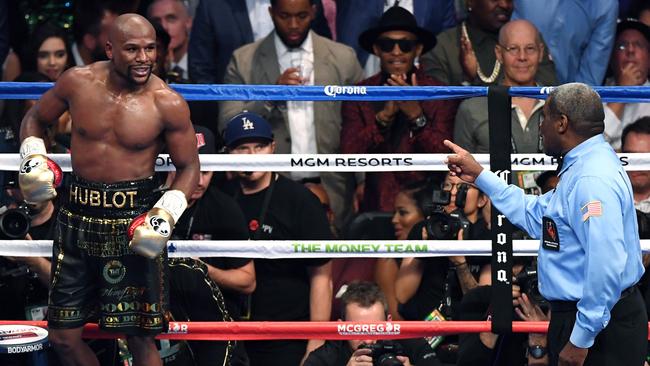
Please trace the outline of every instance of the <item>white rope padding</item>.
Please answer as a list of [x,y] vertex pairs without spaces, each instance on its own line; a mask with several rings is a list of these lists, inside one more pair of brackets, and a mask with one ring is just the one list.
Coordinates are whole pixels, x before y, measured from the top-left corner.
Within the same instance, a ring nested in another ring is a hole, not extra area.
[[[444,162],[449,154],[294,154],[215,154],[200,156],[202,171],[270,171],[287,172],[291,171],[314,172],[371,172],[394,171],[445,171],[449,168]],[[556,159],[543,154],[511,154],[512,171],[528,170],[556,170]],[[626,170],[650,170],[650,153],[627,153],[618,155]],[[19,154],[0,154],[0,170],[11,171],[16,171],[20,163]],[[168,154],[160,154],[156,160],[156,171],[162,171],[175,170]],[[47,154],[67,172],[72,171],[71,163],[69,154]],[[475,158],[487,169],[489,169],[489,154],[474,154]]]
[[[302,240],[289,240],[285,241],[169,241],[168,246],[169,257],[219,257],[264,258],[276,259],[283,258],[328,258],[373,257],[395,258],[408,257],[428,257],[462,255],[471,256],[490,256],[492,242],[487,240],[439,241],[399,241],[395,240],[377,241],[344,241],[340,240],[324,241]],[[52,240],[0,240],[0,256],[25,257],[50,257],[52,250]],[[515,256],[535,256],[539,247],[539,240],[513,240],[513,252]],[[644,252],[650,252],[650,240],[641,240],[641,247]]]

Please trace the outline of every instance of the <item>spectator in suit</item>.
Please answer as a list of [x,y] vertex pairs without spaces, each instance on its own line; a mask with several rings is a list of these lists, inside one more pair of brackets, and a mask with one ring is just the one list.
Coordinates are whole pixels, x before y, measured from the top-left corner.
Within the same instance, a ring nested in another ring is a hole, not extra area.
[[[352,49],[323,37],[310,30],[310,23],[314,19],[316,8],[309,0],[277,0],[269,10],[276,30],[263,39],[236,50],[227,68],[224,82],[228,84],[329,85],[353,85],[362,78],[362,70]],[[278,153],[311,154],[329,154],[338,152],[341,121],[340,102],[320,102],[292,101],[284,103],[272,103],[261,101],[225,101],[220,104],[220,129],[224,130],[226,121],[244,109],[261,115],[272,125]],[[297,181],[322,183],[330,198],[338,229],[351,213],[352,183],[347,174],[326,172],[320,173],[294,172],[290,176]]]
[[[453,134],[453,121],[458,102],[447,100],[426,101],[344,102],[342,107],[343,123],[341,134],[341,152],[347,154],[388,153],[434,153],[447,151],[441,142]],[[414,61],[420,54],[432,48],[435,44],[435,36],[427,30],[418,26],[414,15],[402,7],[392,7],[384,13],[378,25],[365,31],[360,37],[359,42],[366,51],[372,52],[381,59],[381,71],[357,84],[370,86],[389,85],[405,87],[419,85],[434,86],[442,84],[424,74],[421,68],[415,66]],[[423,172],[374,172],[366,174],[360,211],[375,211],[392,212],[394,205],[394,200],[401,186],[410,182],[424,180],[427,174]]]
[[[503,71],[500,63],[496,58],[494,49],[498,42],[498,33],[500,28],[509,21],[513,10],[513,0],[466,0],[468,18],[456,27],[440,33],[437,37],[437,45],[432,51],[423,55],[420,61],[428,75],[448,85],[489,85],[498,84],[503,77]],[[546,51],[535,78],[545,85],[556,85],[556,72],[552,61]]]
[[348,0],[337,3],[337,40],[355,49],[358,58],[368,77],[379,71],[379,60],[372,52],[368,52],[359,45],[358,38],[361,33],[376,24],[386,10],[397,4],[413,13],[419,25],[433,34],[437,34],[456,25],[454,5],[454,0],[414,0],[410,1],[390,0]]
[[176,78],[172,82],[184,81],[189,80],[188,63],[188,58],[189,36],[192,25],[192,18],[189,14],[189,9],[183,0],[154,0],[148,8],[147,16],[152,22],[159,23],[163,27],[170,37],[169,49],[172,54],[172,61],[168,71],[174,71]]
[[[190,78],[193,82],[209,84],[223,82],[226,67],[234,51],[241,46],[265,38],[274,27],[268,14],[268,7],[276,1],[264,0],[201,0],[196,10],[189,42],[189,64]],[[311,26],[320,35],[330,38],[331,34],[322,12],[321,0],[309,0],[315,6],[317,13]]]

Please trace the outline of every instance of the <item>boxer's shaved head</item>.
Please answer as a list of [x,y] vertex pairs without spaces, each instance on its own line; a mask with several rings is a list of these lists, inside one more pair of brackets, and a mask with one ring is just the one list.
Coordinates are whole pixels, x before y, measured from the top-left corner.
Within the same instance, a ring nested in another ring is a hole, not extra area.
[[115,43],[129,38],[140,37],[149,37],[155,39],[156,33],[152,24],[144,17],[138,14],[129,13],[118,16],[112,25],[109,34],[109,41]]
[[113,65],[113,69],[117,75],[131,84],[142,85],[147,83],[152,72],[156,58],[156,33],[154,28],[150,22],[145,18],[137,14],[124,14],[117,17],[110,30],[109,35],[109,40],[106,46],[106,52]]

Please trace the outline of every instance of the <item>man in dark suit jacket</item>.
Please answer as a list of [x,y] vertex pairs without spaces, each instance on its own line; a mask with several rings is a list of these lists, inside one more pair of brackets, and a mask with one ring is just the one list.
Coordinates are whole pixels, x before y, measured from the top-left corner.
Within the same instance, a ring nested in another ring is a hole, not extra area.
[[[337,41],[348,45],[354,49],[362,66],[366,64],[369,54],[358,43],[359,35],[364,31],[376,25],[385,10],[385,0],[347,0],[337,2]],[[456,25],[454,5],[454,0],[413,0],[413,12],[419,26],[435,34]],[[391,5],[395,0],[390,1]]]
[[[190,36],[189,53],[189,65],[190,79],[195,82],[208,84],[217,83],[222,83],[226,68],[234,50],[246,44],[254,42],[253,31],[248,13],[247,5],[245,0],[202,0],[197,7]],[[331,33],[323,14],[321,0],[310,0],[318,7],[316,17],[312,24],[312,29],[321,35],[331,39]]]

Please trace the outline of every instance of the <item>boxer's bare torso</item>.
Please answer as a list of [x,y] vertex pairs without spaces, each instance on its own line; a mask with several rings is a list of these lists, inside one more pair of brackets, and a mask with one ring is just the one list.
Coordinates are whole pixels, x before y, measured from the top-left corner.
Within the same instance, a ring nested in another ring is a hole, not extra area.
[[[61,75],[54,87],[43,95],[34,108],[28,112],[21,127],[21,138],[28,136],[43,137],[45,128],[66,111],[70,112],[72,123],[71,157],[74,174],[91,181],[109,183],[146,178],[154,173],[156,157],[165,146],[179,172],[172,188],[179,189],[189,195],[195,188],[195,178],[198,174],[198,162],[194,132],[190,122],[189,109],[183,98],[152,73],[156,56],[155,43],[155,32],[150,25],[142,25],[138,19],[124,22],[111,33],[111,43],[106,46],[110,61],[97,62],[87,66],[72,68]],[[191,167],[192,173],[183,174],[186,167]]]
[[73,168],[76,174],[93,181],[108,182],[145,178],[153,174],[155,158],[164,145],[163,133],[170,122],[189,112],[182,98],[156,77],[152,75],[148,83],[141,90],[116,92],[108,85],[108,62],[102,62],[70,71],[59,90],[67,102],[73,120],[71,152]]

